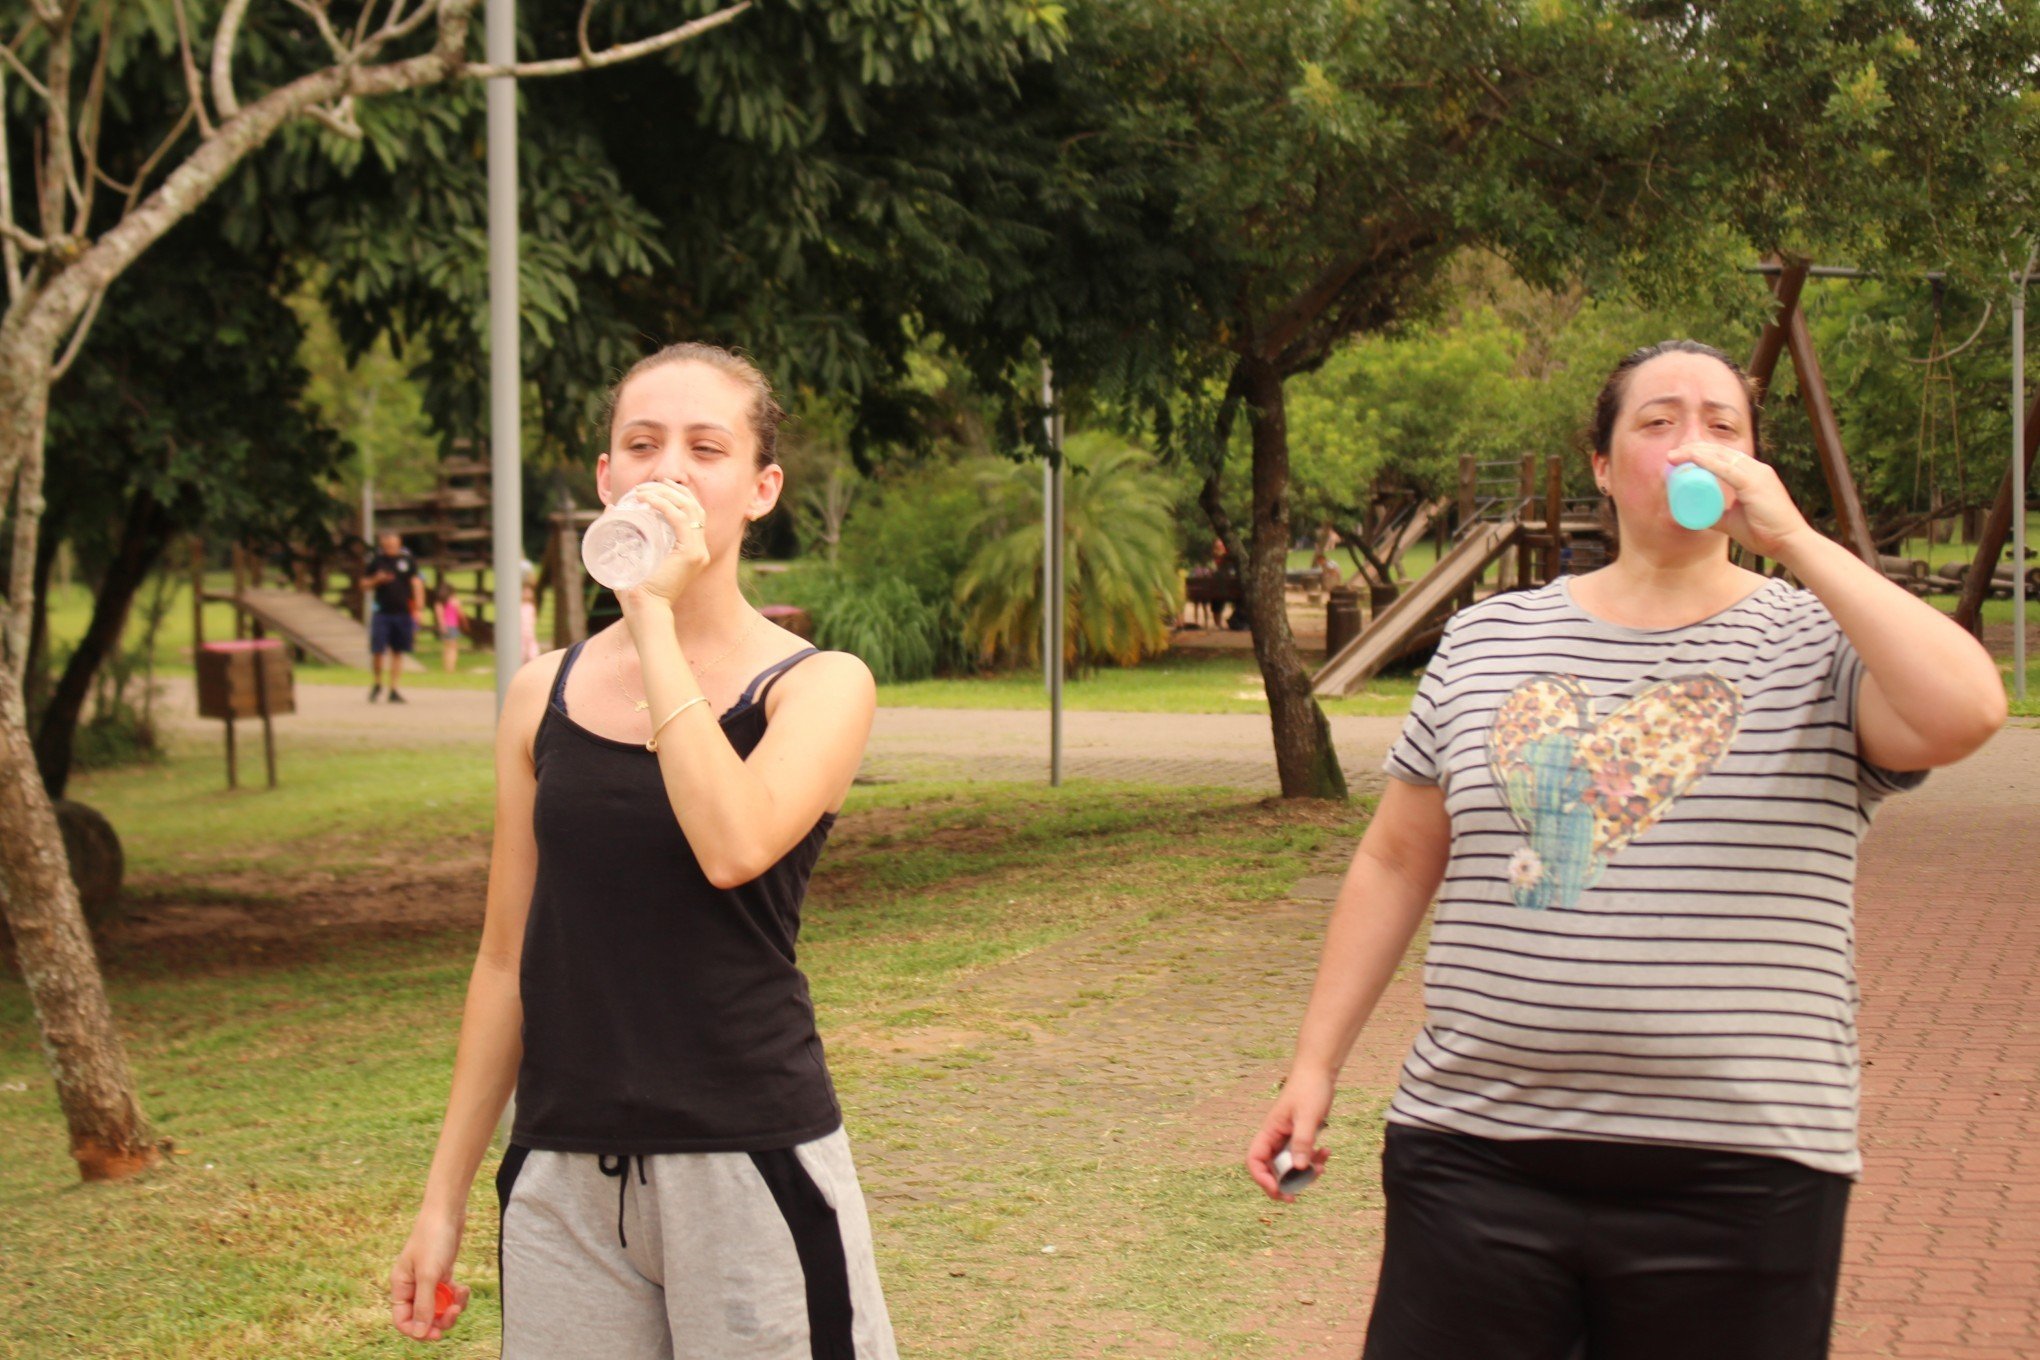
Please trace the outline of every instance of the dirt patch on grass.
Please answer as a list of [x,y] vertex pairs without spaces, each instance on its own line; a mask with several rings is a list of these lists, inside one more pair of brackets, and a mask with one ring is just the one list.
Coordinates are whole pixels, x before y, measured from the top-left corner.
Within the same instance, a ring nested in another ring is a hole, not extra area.
[[181,881],[141,881],[129,887],[127,912],[97,935],[100,951],[109,973],[183,971],[241,965],[274,966],[306,960],[363,940],[406,939],[454,931],[479,932],[484,912],[487,875],[487,854],[469,851],[425,865],[409,864],[348,874],[312,873],[285,879],[274,873],[255,872],[220,876],[200,886]]

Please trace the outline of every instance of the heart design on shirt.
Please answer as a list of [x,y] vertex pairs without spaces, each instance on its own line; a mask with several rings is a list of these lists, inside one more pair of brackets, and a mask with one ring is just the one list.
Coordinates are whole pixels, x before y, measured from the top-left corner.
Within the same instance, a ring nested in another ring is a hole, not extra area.
[[1530,910],[1571,907],[1617,853],[1657,823],[1676,800],[1719,764],[1737,734],[1742,704],[1736,689],[1714,674],[1695,674],[1655,683],[1595,723],[1592,697],[1574,676],[1538,676],[1515,687],[1499,707],[1486,741],[1490,770],[1527,842],[1510,860],[1509,875],[1516,905]]

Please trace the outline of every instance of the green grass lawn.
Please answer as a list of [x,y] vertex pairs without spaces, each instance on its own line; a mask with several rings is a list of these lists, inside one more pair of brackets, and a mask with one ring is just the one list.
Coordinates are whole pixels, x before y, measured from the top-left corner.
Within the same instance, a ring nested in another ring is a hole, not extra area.
[[[120,1187],[77,1185],[21,984],[0,978],[0,1317],[0,1357],[298,1360],[418,1354],[387,1326],[382,1281],[409,1224],[443,1105],[473,931],[332,937],[268,959],[230,948],[182,950],[174,963],[113,949],[109,985],[149,1116],[178,1149],[165,1169]],[[968,1159],[968,1130],[936,1129],[918,1115],[949,1080],[970,1080],[971,1057],[907,1072],[881,1057],[886,1035],[948,1024],[1019,1034],[1017,1016],[957,1013],[956,982],[1076,932],[1105,927],[1132,942],[1212,907],[1279,896],[1324,845],[1349,843],[1364,821],[1363,808],[1288,808],[1233,793],[1078,783],[1067,789],[902,784],[857,790],[814,884],[803,949],[854,1137],[880,1142],[914,1136]],[[487,835],[489,764],[480,746],[409,766],[338,750],[296,760],[291,788],[253,797],[217,791],[212,751],[183,751],[165,767],[87,775],[78,792],[120,824],[140,888],[168,900],[211,892],[221,871],[266,869],[287,911],[295,881],[314,868],[349,879],[378,872],[381,854],[478,849]],[[1156,1258],[1108,1262],[1116,1290],[1154,1325],[1239,1332],[1242,1355],[1258,1348],[1222,1270],[1270,1241],[1266,1206],[1232,1181],[1177,1171],[1113,1202],[1077,1195],[1054,1225],[1065,1241],[1130,1227],[1171,1246]],[[936,1207],[896,1215],[880,1242],[892,1310],[904,1339],[936,1329],[960,1307],[995,1308],[994,1284],[954,1279],[947,1261],[983,1248],[983,1216]],[[497,1353],[493,1198],[476,1193],[460,1273],[478,1291],[474,1312],[436,1354],[473,1358]],[[1074,1145],[1060,1162],[978,1167],[997,1200],[1043,1212],[1038,1188],[1095,1174],[1096,1150]],[[964,1354],[1035,1359],[1016,1336],[985,1335]]]

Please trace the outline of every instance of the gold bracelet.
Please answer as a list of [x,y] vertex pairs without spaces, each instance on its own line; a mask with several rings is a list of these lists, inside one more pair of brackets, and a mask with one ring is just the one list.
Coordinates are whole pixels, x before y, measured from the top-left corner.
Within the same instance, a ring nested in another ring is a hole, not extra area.
[[655,726],[650,738],[645,742],[645,749],[651,752],[657,752],[659,733],[684,711],[697,704],[705,704],[709,701],[706,696],[696,696],[676,708],[662,721]]

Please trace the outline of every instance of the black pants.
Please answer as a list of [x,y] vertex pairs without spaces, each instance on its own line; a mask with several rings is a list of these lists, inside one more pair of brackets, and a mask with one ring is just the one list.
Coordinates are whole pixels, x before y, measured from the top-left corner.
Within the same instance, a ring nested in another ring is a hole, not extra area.
[[1364,1360],[1815,1360],[1827,1356],[1850,1181],[1782,1159],[1716,1151],[1572,1140],[1498,1141],[1391,1126],[1382,1156],[1388,1227],[1380,1279]]

